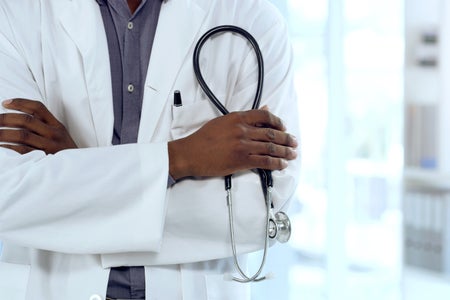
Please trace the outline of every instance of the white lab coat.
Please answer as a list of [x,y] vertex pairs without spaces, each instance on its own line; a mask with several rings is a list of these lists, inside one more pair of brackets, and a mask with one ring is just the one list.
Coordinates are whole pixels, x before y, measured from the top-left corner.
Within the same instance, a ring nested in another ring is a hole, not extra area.
[[[248,286],[223,280],[223,274],[233,271],[229,241],[227,208],[222,178],[186,179],[167,189],[168,164],[167,141],[188,135],[219,114],[207,100],[196,82],[192,66],[193,48],[200,35],[218,24],[234,24],[247,29],[259,41],[265,60],[265,84],[262,104],[284,119],[290,132],[297,134],[297,107],[293,88],[292,55],[282,19],[267,2],[259,0],[168,0],[163,2],[146,80],[138,144],[111,147],[113,112],[109,62],[106,38],[98,4],[93,0],[0,0],[0,100],[20,97],[42,101],[67,128],[80,149],[62,151],[54,155],[47,155],[39,150],[22,156],[10,150],[0,148],[0,238],[4,243],[0,266],[0,299],[17,300],[93,300],[104,299],[110,266],[146,265],[147,299],[248,299]],[[203,73],[211,88],[231,111],[248,109],[251,105],[256,85],[256,61],[248,45],[241,38],[227,34],[206,44],[201,59]],[[263,244],[265,210],[258,176],[251,172],[234,175],[233,183],[236,231],[239,253],[261,250]],[[284,171],[274,172],[276,209],[285,207],[295,190],[300,164],[296,160]],[[182,93],[183,107],[173,107],[173,92],[178,89]]]

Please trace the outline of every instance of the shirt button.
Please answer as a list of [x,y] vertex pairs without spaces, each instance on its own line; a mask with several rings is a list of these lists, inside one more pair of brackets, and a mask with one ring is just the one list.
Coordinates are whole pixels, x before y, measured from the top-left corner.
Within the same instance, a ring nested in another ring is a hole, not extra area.
[[128,92],[132,93],[133,92],[135,87],[134,86],[133,84],[129,84],[128,87]]
[[93,295],[88,299],[91,300],[102,300],[102,297],[99,295],[95,294]]
[[133,22],[128,22],[128,25],[127,26],[129,30],[132,30],[134,26]]

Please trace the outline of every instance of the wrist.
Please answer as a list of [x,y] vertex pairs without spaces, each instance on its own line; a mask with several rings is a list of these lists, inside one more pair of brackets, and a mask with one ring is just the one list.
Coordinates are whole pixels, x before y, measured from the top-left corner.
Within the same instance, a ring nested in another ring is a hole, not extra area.
[[184,177],[190,176],[189,171],[188,173],[189,168],[188,164],[189,160],[185,158],[185,151],[183,150],[185,147],[181,138],[180,140],[176,140],[168,142],[168,146],[169,168],[169,174],[174,180],[178,180]]

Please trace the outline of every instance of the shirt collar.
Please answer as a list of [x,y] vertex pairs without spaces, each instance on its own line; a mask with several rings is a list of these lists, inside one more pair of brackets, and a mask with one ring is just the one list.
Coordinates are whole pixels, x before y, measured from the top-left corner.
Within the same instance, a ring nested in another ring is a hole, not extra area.
[[[96,0],[96,2],[100,5],[105,5],[108,0]],[[167,0],[160,0],[162,2]],[[116,1],[118,0],[114,0]]]

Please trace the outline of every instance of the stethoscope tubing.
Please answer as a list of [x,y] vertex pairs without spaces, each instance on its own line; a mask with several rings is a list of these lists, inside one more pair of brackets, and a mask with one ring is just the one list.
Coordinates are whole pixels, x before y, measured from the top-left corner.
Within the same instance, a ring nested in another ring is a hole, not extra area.
[[[251,45],[255,53],[257,61],[258,71],[257,86],[256,91],[252,105],[252,109],[258,109],[260,105],[264,83],[264,59],[258,43],[254,37],[246,30],[240,27],[232,25],[220,25],[209,30],[201,36],[196,45],[193,56],[193,66],[195,75],[200,86],[208,98],[223,115],[229,114],[229,111],[215,95],[208,86],[202,74],[200,67],[200,54],[203,47],[207,40],[220,33],[229,32],[238,34],[245,38]],[[273,186],[271,172],[267,170],[258,169],[263,185],[264,190],[269,186]],[[227,190],[231,188],[231,175],[225,176],[225,189]]]
[[[267,256],[267,252],[269,241],[269,227],[268,225],[270,221],[270,196],[266,196],[266,227],[263,256],[259,268],[255,274],[251,277],[245,274],[245,272],[241,268],[237,256],[236,244],[235,242],[233,211],[231,190],[227,190],[227,200],[228,210],[230,221],[230,226],[229,226],[234,263],[236,269],[242,278],[231,277],[233,280],[242,283],[246,283],[254,281],[256,282],[261,281],[266,279],[266,276],[260,277],[259,276],[264,268]],[[267,195],[271,195],[271,191],[269,190]]]
[[[258,109],[260,104],[264,82],[264,63],[262,54],[258,44],[254,37],[245,30],[239,27],[231,25],[222,25],[213,28],[206,32],[199,40],[194,50],[193,61],[194,72],[197,78],[198,83],[208,98],[224,116],[230,113],[218,98],[214,94],[209,87],[204,79],[200,69],[200,53],[207,40],[220,33],[226,32],[230,32],[238,34],[244,37],[252,46],[256,55],[258,66],[258,76],[257,87],[252,107],[252,109]],[[269,170],[258,169],[265,196],[266,208],[266,231],[263,256],[259,269],[253,276],[247,276],[241,268],[238,260],[235,239],[232,201],[231,184],[231,175],[225,176],[225,189],[227,193],[227,202],[230,226],[229,224],[232,251],[234,262],[236,269],[242,278],[231,277],[233,280],[242,283],[246,283],[254,281],[260,281],[266,279],[266,276],[259,277],[264,267],[268,251],[269,237],[269,233],[270,211],[273,206],[271,195],[271,190],[273,185],[271,173]]]
[[252,109],[258,109],[259,107],[263,89],[264,81],[264,63],[262,53],[258,44],[254,37],[247,31],[239,27],[232,25],[220,25],[209,30],[200,38],[194,50],[193,59],[193,63],[194,71],[197,77],[197,79],[202,89],[208,97],[222,114],[225,115],[229,113],[227,109],[214,94],[206,83],[201,72],[199,63],[200,59],[200,53],[206,41],[217,34],[225,32],[232,32],[242,36],[251,44],[255,52],[258,63],[258,77],[256,93],[254,99],[252,106]]

